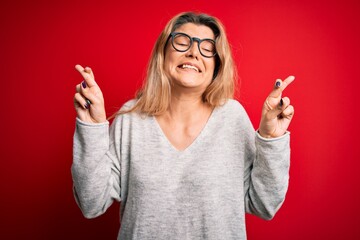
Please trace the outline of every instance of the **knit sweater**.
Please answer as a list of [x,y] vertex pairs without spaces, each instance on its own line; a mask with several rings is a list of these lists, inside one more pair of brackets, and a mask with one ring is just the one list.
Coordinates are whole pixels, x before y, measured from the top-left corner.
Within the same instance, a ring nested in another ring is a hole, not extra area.
[[[290,158],[290,136],[288,132],[279,138],[267,139],[261,137],[254,129],[242,105],[235,100],[228,100],[224,105],[214,109],[204,128],[191,145],[181,152],[172,146],[153,116],[144,116],[134,112],[117,116],[112,123],[90,124],[77,119],[74,137],[72,174],[73,178],[75,199],[86,218],[94,218],[104,213],[114,200],[121,202],[120,213],[122,222],[117,239],[154,239],[158,240],[183,239],[246,239],[245,213],[251,213],[266,219],[271,219],[283,203],[288,186]],[[131,100],[122,107],[125,109],[131,107],[136,100]]]

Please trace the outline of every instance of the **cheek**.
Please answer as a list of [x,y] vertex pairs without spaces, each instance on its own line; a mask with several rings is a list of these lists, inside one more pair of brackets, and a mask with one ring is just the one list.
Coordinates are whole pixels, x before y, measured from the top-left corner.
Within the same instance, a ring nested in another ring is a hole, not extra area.
[[166,53],[165,55],[164,62],[164,70],[167,72],[169,72],[171,68],[172,59],[170,54]]
[[207,72],[212,75],[213,75],[215,68],[215,60],[212,60],[208,62],[207,65]]
[[175,60],[179,57],[175,55],[177,54],[175,53],[170,50],[168,48],[165,54],[164,65],[166,70],[169,70],[175,68],[176,62]]

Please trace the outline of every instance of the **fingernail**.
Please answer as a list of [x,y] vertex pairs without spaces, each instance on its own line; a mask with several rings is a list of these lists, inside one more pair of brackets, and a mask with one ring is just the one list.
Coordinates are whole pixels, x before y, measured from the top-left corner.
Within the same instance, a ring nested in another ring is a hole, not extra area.
[[86,84],[84,80],[82,83],[82,87],[85,88],[86,88]]
[[283,105],[283,99],[281,99],[279,105],[281,108]]
[[281,83],[282,82],[278,81],[276,83],[276,87],[280,87]]
[[87,103],[84,105],[85,109],[89,109],[89,104]]
[[88,99],[86,99],[86,102],[89,107],[91,105],[91,101]]

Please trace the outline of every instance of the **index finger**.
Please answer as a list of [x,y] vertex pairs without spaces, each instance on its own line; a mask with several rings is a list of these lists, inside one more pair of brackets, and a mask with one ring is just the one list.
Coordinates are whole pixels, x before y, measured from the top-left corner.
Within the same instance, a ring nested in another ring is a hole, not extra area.
[[295,79],[295,77],[293,76],[288,76],[283,82],[280,86],[281,91],[284,91],[287,86],[292,83]]
[[75,68],[82,76],[88,87],[96,86],[97,85],[92,72],[90,68],[86,67],[87,68],[83,68],[81,65],[77,64],[75,67]]
[[293,76],[289,76],[283,81],[282,82],[279,78],[276,82],[274,89],[270,94],[269,96],[272,97],[277,97],[281,96],[281,93],[285,90],[288,85],[292,83],[295,79],[295,77]]

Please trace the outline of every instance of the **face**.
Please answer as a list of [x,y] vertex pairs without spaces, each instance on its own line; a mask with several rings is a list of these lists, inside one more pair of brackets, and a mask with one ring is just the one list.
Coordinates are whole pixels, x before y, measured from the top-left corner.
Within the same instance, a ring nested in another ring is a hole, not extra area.
[[[215,57],[208,58],[201,55],[198,46],[198,42],[194,40],[190,49],[185,52],[180,52],[174,49],[169,39],[165,53],[165,71],[167,75],[173,83],[173,91],[192,90],[202,94],[211,82],[213,77],[215,66]],[[202,25],[196,25],[192,23],[186,23],[177,28],[174,32],[181,32],[193,37],[201,39],[207,38],[211,40],[215,38],[214,34],[209,27]]]

